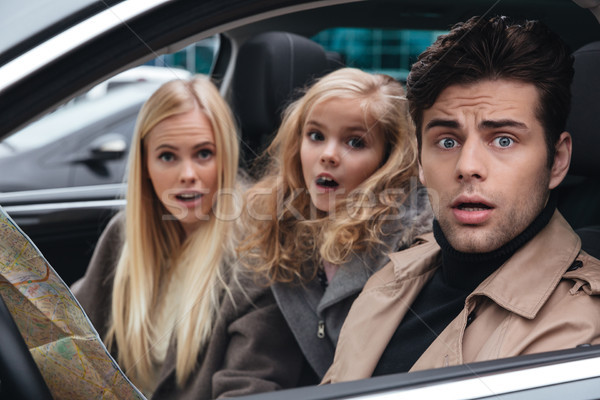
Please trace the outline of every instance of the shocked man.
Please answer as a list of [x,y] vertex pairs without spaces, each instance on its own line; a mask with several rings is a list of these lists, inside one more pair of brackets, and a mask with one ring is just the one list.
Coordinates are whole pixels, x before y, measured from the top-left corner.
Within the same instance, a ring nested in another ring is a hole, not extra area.
[[419,179],[427,188],[435,217],[433,233],[420,238],[412,248],[390,255],[391,262],[371,278],[353,305],[340,334],[334,362],[323,381],[329,383],[561,349],[600,342],[600,261],[581,251],[581,241],[557,209],[553,191],[567,174],[571,156],[571,136],[564,131],[570,103],[570,85],[573,77],[572,56],[562,41],[539,22],[528,21],[517,24],[499,16],[488,20],[476,17],[456,26],[427,49],[413,66],[407,82],[409,107],[415,124],[420,153]]

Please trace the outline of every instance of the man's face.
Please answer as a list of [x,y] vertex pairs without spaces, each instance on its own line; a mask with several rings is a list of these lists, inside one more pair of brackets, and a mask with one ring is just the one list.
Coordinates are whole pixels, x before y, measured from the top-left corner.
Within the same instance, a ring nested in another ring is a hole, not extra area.
[[487,80],[468,85],[453,85],[443,90],[432,107],[424,111],[420,171],[420,179],[428,188],[434,213],[449,243],[457,250],[470,253],[481,253],[495,250],[510,241],[525,229],[545,206],[550,190],[558,185],[566,173],[570,159],[570,136],[565,131],[561,136],[557,157],[561,160],[550,169],[547,164],[544,130],[535,113],[538,102],[538,93],[532,84],[506,80]]

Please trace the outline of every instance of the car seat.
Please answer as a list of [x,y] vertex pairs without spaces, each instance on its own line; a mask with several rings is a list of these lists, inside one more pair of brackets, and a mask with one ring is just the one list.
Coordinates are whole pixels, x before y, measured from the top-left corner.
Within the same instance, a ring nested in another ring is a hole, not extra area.
[[571,110],[567,123],[567,131],[571,133],[573,144],[573,152],[569,174],[563,183],[558,188],[560,210],[582,239],[582,246],[584,250],[600,259],[600,159],[599,155],[600,143],[600,42],[593,42],[582,47],[574,52],[574,65],[575,73],[572,85],[572,93]]
[[250,39],[241,46],[236,62],[232,83],[232,103],[241,131],[241,148],[245,166],[251,166],[252,162],[267,146],[281,121],[281,114],[287,104],[295,99],[298,90],[324,74],[343,65],[340,57],[335,53],[327,52],[317,43],[305,37],[287,32],[274,31],[262,33]]

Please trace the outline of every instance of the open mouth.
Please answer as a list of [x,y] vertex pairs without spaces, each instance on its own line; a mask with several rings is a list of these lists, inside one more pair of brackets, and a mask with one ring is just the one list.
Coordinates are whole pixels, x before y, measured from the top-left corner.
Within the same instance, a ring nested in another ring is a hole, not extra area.
[[176,197],[178,200],[185,201],[193,201],[198,199],[202,197],[204,195],[201,193],[183,193],[176,195]]
[[483,203],[461,203],[455,208],[457,208],[464,211],[481,211],[490,209],[493,208]]
[[330,188],[338,187],[339,183],[334,180],[335,179],[329,177],[321,176],[316,179],[316,184],[319,186]]

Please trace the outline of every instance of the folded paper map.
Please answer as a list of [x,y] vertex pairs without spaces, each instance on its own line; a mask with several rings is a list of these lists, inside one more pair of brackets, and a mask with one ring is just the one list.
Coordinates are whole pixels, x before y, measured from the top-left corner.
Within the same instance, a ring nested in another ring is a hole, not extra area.
[[31,353],[54,399],[104,399],[144,399],[144,397],[127,378],[109,353],[83,310],[67,286],[51,267],[33,243],[0,207],[0,293]]

